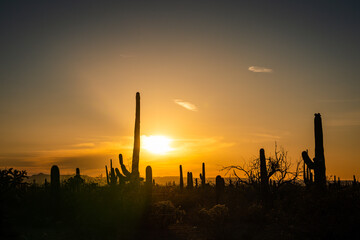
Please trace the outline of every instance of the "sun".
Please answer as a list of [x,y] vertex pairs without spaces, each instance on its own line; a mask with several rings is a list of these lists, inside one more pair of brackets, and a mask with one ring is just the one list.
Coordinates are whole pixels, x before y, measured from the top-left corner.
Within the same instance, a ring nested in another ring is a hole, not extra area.
[[168,153],[168,152],[173,150],[170,145],[172,141],[173,140],[169,138],[164,136],[155,136],[151,135],[149,136],[143,135],[141,140],[142,148],[145,149],[150,152],[156,154],[160,154],[162,155]]

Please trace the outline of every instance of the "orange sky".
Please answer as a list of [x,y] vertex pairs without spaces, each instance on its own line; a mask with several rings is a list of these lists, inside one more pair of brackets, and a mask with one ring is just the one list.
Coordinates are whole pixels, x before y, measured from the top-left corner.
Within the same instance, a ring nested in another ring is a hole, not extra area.
[[122,152],[126,163],[130,164],[135,112],[135,92],[141,92],[141,135],[163,135],[173,139],[172,146],[175,150],[165,155],[156,155],[141,149],[140,158],[140,174],[144,174],[145,166],[152,165],[154,176],[178,175],[178,165],[182,164],[185,172],[192,171],[196,177],[201,169],[201,163],[206,162],[207,176],[216,176],[222,167],[232,164],[241,164],[258,156],[259,148],[264,148],[267,155],[273,155],[275,142],[286,149],[292,162],[300,160],[302,150],[309,149],[309,156],[314,157],[313,113],[321,112],[323,119],[325,154],[328,176],[335,174],[344,179],[351,179],[353,174],[360,175],[360,158],[356,148],[360,145],[360,86],[357,70],[360,59],[359,15],[349,6],[327,6],[315,4],[310,8],[300,3],[287,4],[241,3],[200,5],[200,3],[147,5],[140,8],[129,2],[120,6],[94,5],[51,5],[47,6],[7,4],[0,8],[4,20],[0,25],[3,37],[1,41],[0,136],[0,167],[13,167],[27,170],[31,174],[42,172],[49,173],[51,165],[58,164],[62,173],[74,173],[76,167],[80,167],[83,174],[97,176],[104,173],[104,167],[112,157],[118,167],[117,155]]

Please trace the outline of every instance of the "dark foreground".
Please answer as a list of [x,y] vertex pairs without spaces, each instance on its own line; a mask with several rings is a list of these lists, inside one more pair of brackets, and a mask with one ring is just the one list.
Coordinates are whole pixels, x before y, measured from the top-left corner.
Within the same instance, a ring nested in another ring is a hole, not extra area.
[[135,187],[129,184],[124,186],[99,186],[95,184],[84,184],[75,189],[64,185],[59,191],[54,191],[49,187],[34,185],[3,189],[0,196],[1,206],[0,239],[255,239],[348,239],[358,235],[360,216],[359,185],[331,186],[323,191],[292,184],[272,188],[270,195],[264,200],[255,186],[239,185],[227,186],[221,194],[216,196],[215,187],[211,186],[180,190],[178,186],[153,186],[152,194],[143,186]]

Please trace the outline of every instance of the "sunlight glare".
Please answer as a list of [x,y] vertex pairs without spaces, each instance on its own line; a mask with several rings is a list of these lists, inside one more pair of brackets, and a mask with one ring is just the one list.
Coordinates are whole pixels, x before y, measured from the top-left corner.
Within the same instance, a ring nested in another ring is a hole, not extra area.
[[173,150],[174,149],[170,147],[170,143],[172,142],[172,139],[169,138],[164,136],[155,136],[151,135],[149,136],[143,135],[142,138],[142,148],[145,149],[150,152],[156,154],[160,154],[162,155],[167,153],[168,152]]

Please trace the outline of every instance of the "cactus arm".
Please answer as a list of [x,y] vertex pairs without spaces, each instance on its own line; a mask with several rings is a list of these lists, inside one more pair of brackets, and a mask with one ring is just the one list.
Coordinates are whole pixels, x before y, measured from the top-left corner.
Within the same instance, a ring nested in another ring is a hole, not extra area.
[[127,169],[123,162],[123,159],[122,154],[119,154],[119,161],[121,168],[121,169],[123,173],[126,177],[130,177],[131,175],[131,174]]
[[308,152],[307,151],[303,151],[302,153],[302,157],[305,163],[308,167],[308,168],[313,169],[315,168],[315,164],[310,158],[308,155]]
[[119,183],[123,183],[128,179],[126,177],[121,174],[118,168],[116,168],[115,171],[117,176],[119,180]]

